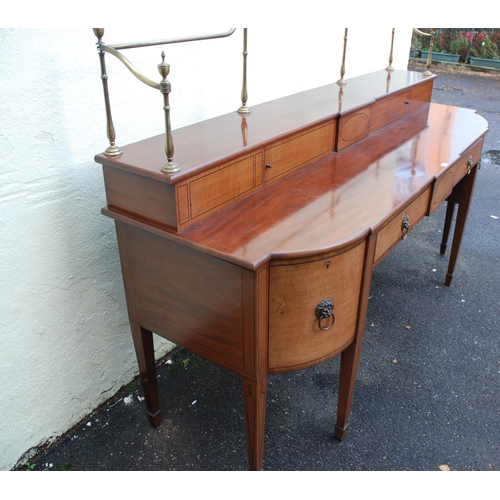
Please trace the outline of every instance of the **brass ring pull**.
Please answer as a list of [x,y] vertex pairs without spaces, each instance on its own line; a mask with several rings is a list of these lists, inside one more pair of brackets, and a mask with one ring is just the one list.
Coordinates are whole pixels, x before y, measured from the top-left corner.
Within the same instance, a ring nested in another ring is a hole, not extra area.
[[472,155],[470,155],[467,161],[467,163],[465,169],[466,174],[470,174],[471,171],[473,166],[473,159]]
[[405,214],[404,219],[403,217],[401,228],[402,228],[402,232],[401,239],[403,240],[406,238],[410,227],[409,216],[408,214]]
[[[326,331],[332,328],[335,321],[335,318],[332,312],[334,305],[333,301],[330,299],[325,299],[317,305],[316,310],[316,315],[318,319],[318,325],[321,330]],[[328,319],[331,318],[331,321]]]

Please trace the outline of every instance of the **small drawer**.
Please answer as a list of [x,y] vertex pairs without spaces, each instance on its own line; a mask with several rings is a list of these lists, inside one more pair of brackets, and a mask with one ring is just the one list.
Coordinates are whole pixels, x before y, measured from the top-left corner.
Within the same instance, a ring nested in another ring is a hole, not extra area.
[[276,178],[297,167],[318,157],[333,151],[334,143],[335,125],[333,122],[327,125],[290,139],[266,150],[264,154],[265,162],[266,166],[264,174],[264,180],[265,182]]
[[372,104],[368,105],[342,115],[339,119],[339,128],[337,142],[337,150],[339,151],[356,142],[368,136],[370,131],[370,124],[372,108]]
[[[342,252],[318,259],[276,262],[270,264],[269,313],[269,370],[273,372],[288,371],[307,367],[322,361],[342,351],[355,337],[365,250],[365,239],[354,247]],[[323,302],[328,300],[334,301],[330,316],[321,317]]]
[[431,188],[429,186],[422,194],[406,207],[402,210],[392,219],[378,232],[375,254],[375,266],[384,257],[402,240],[406,238],[407,234],[413,229],[428,212]]
[[376,101],[371,110],[370,125],[370,133],[375,131],[396,120],[403,117],[405,115],[406,109],[409,103],[409,91],[404,91],[390,97],[385,97]]
[[431,78],[423,81],[419,84],[412,88],[409,93],[409,105],[406,113],[411,113],[417,109],[430,103],[432,94],[434,80]]
[[455,162],[440,173],[437,178],[434,184],[434,188],[430,210],[430,213],[434,212],[440,205],[451,193],[455,185],[466,175],[470,172],[471,167],[477,164],[481,157],[483,144],[482,139],[480,142],[468,150]]
[[253,155],[230,164],[220,166],[194,177],[186,182],[177,186],[177,208],[179,224],[185,226],[253,192],[256,187],[255,159]]

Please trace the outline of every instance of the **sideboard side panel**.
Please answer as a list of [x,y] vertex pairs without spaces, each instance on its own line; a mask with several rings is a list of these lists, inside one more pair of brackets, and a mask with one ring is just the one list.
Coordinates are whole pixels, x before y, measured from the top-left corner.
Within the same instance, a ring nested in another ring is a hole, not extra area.
[[[173,186],[117,168],[107,166],[103,166],[103,170],[106,192],[107,203],[109,207],[113,207],[135,215],[173,228],[177,226],[175,191]],[[147,201],[144,199],[147,192]]]
[[189,248],[157,235],[117,221],[117,232],[129,310],[130,320],[209,360],[241,375],[243,367],[243,308],[241,268],[237,266]]

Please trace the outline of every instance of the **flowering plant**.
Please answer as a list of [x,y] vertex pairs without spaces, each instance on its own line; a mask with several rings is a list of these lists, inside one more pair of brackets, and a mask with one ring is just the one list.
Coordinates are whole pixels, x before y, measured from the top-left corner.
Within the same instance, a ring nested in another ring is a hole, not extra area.
[[472,37],[472,42],[471,55],[475,57],[493,59],[500,59],[499,49],[498,46],[497,41],[500,37],[500,33],[494,33],[493,36],[490,36],[486,33],[483,30],[474,37],[473,34],[466,33],[466,36]]

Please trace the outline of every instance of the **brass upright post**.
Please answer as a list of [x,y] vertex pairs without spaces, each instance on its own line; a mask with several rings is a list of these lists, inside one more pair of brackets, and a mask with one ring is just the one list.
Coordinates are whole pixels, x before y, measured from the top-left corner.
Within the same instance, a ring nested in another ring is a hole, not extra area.
[[[101,77],[103,85],[107,126],[107,135],[110,145],[104,152],[105,155],[114,157],[122,155],[122,150],[115,145],[115,131],[112,119],[109,95],[107,80],[108,80],[108,76],[106,72],[105,59],[105,53],[101,50],[99,50],[99,54],[101,70]],[[104,34],[104,28],[94,28],[93,31],[98,40],[97,45],[99,49],[102,42],[102,38]]]
[[426,71],[422,74],[425,76],[431,76],[432,74],[430,70],[431,65],[432,61],[432,54],[434,38],[434,28],[431,28],[431,32],[430,33],[426,33],[416,28],[413,28],[413,31],[417,33],[422,36],[430,38],[429,48],[428,59],[427,57]]
[[344,39],[343,53],[341,69],[341,77],[337,82],[337,84],[341,85],[345,85],[346,83],[344,79],[345,71],[346,48],[348,36],[348,30],[349,29],[345,28]]
[[389,58],[389,66],[385,69],[388,71],[392,71],[395,69],[392,67],[393,57],[394,37],[395,32],[395,28],[392,28],[392,33],[391,46]]
[[430,69],[432,61],[432,56],[434,37],[434,30],[435,29],[431,28],[430,40],[428,57],[426,67],[426,71],[424,72],[424,76],[428,76],[432,75]]
[[252,111],[247,107],[248,94],[247,89],[247,54],[248,56],[247,47],[247,28],[244,28],[243,35],[244,40],[243,49],[243,79],[241,97],[242,102],[242,106],[238,109],[238,113],[243,114],[248,114]]
[[167,162],[161,169],[162,172],[167,173],[171,173],[179,171],[181,167],[173,161],[174,149],[170,121],[169,94],[171,90],[171,85],[167,79],[170,69],[170,65],[165,62],[165,54],[162,50],[161,58],[162,56],[162,62],[157,66],[163,81],[160,82],[160,90],[164,97],[165,125],[165,151],[167,158]]

